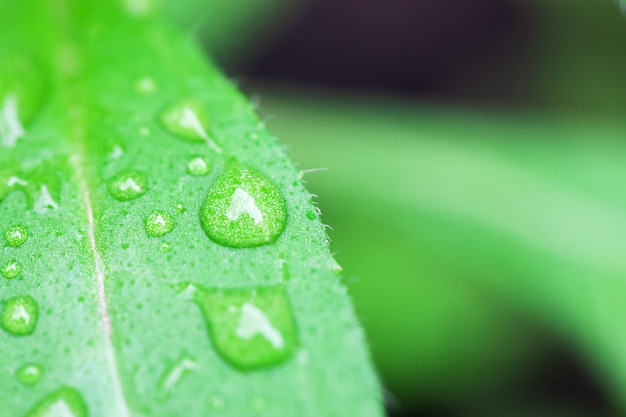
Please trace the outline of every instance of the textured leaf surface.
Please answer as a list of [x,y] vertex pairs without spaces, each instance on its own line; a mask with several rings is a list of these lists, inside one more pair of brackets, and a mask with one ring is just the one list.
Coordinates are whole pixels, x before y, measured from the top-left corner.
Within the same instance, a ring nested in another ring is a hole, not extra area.
[[[313,203],[283,150],[255,115],[249,103],[204,59],[194,45],[142,7],[118,10],[107,2],[59,1],[0,1],[1,51],[0,86],[0,229],[5,240],[1,246],[0,416],[115,416],[248,415],[287,416],[381,416],[378,386],[365,345]],[[208,237],[216,230],[221,244]]]

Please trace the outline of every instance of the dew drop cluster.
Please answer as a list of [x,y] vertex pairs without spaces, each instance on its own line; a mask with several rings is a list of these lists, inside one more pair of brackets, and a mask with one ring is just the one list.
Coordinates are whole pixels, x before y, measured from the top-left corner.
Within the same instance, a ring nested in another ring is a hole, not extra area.
[[[193,299],[202,314],[208,334],[216,351],[227,363],[242,371],[254,370],[282,363],[292,356],[298,347],[298,334],[294,316],[285,288],[279,285],[256,288],[206,289],[196,285]],[[238,164],[232,164],[216,179],[202,200],[200,210],[193,218],[211,241],[226,247],[242,249],[274,244],[286,229],[288,216],[285,198],[273,181],[253,168]],[[171,134],[187,142],[205,144],[213,153],[222,154],[224,150],[211,123],[211,115],[203,102],[187,97],[164,108],[158,116],[161,126]],[[0,89],[0,147],[14,148],[26,135],[25,127],[39,105],[34,92],[20,93],[17,87],[18,93],[10,94]],[[3,300],[0,312],[0,328],[15,337],[26,337],[36,332],[40,311],[39,303],[28,294]],[[39,400],[24,417],[88,417],[87,407],[81,395],[74,387],[62,386]],[[115,200],[124,203],[139,199],[151,190],[148,177],[144,171],[134,169],[119,173],[108,179],[106,186],[109,193]],[[25,177],[13,176],[3,186],[10,191],[34,187],[32,205],[37,214],[58,208],[57,187],[33,183]],[[147,237],[162,237],[172,232],[187,210],[184,202],[178,202],[171,209],[177,219],[165,210],[153,210],[144,220]],[[184,356],[165,373],[160,383],[162,392],[172,391],[187,373],[199,369],[198,360]],[[44,376],[43,365],[27,362],[15,370],[15,378],[27,387],[37,384]],[[186,173],[193,177],[209,177],[216,165],[206,156],[194,155],[186,162]],[[5,230],[4,239],[7,246],[16,250],[28,243],[29,233],[24,226],[16,225]],[[23,273],[23,267],[17,256],[0,265],[0,276],[13,281]],[[147,76],[136,82],[136,91],[148,96],[156,91],[156,82]],[[211,397],[211,409],[220,410],[225,406],[222,397]],[[263,397],[254,397],[253,408],[260,411],[267,405]],[[169,252],[174,248],[170,242],[160,241],[158,251]],[[116,160],[124,156],[123,149],[116,145],[110,157]],[[150,127],[142,127],[137,134],[147,137],[151,135]],[[316,218],[316,212],[307,212],[306,217],[312,220]],[[281,271],[288,277],[289,272],[286,266]],[[30,71],[27,64],[21,68]]]

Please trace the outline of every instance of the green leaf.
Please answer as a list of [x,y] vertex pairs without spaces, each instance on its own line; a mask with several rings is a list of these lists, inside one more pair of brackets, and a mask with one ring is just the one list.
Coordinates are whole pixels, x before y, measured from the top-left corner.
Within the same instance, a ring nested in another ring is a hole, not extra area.
[[[494,304],[480,295],[481,308],[472,308],[471,290],[458,294],[462,284],[501,297],[505,305],[548,327],[585,356],[620,408],[626,410],[626,363],[623,318],[626,314],[626,195],[623,188],[626,175],[626,125],[576,117],[549,120],[530,115],[506,118],[503,114],[418,107],[392,101],[356,99],[307,92],[287,94],[267,89],[263,111],[273,115],[272,128],[289,143],[292,154],[307,167],[328,167],[331,173],[306,176],[311,189],[320,194],[324,207],[352,218],[344,224],[338,215],[333,218],[336,232],[335,241],[346,240],[355,244],[348,251],[360,252],[361,274],[352,291],[373,343],[382,374],[392,384],[434,385],[433,380],[419,380],[428,370],[441,379],[446,369],[429,357],[421,363],[430,343],[447,345],[436,353],[454,355],[454,346],[464,346],[463,355],[472,356],[472,343],[487,351],[519,349],[515,329],[498,330],[498,321],[506,310],[493,312]],[[410,239],[413,256],[404,262],[418,264],[419,275],[406,270],[398,276],[397,253],[385,256],[382,248],[356,247],[355,237],[339,237],[343,225],[356,229],[366,223],[380,241]],[[460,330],[446,338],[437,336],[437,318],[424,323],[407,315],[408,310],[415,316],[434,315],[428,305],[441,292],[436,302],[446,318],[461,310],[464,324],[471,327],[472,342],[458,343],[464,337]],[[355,265],[357,256],[336,245],[346,265]],[[376,280],[381,265],[393,264],[385,280]],[[480,372],[487,375],[502,368],[497,353],[489,356],[499,365]],[[480,317],[489,313],[499,316],[488,320]],[[474,339],[483,334],[482,346]],[[394,299],[394,307],[388,306],[387,299]],[[444,363],[455,365],[455,358]]]
[[195,45],[146,8],[119,9],[109,2],[35,1],[0,1],[0,51],[4,58],[0,67],[0,236],[5,238],[0,249],[0,263],[5,278],[0,278],[0,416],[7,416],[167,416],[220,414],[226,416],[382,416],[379,385],[372,369],[363,336],[329,250],[325,230],[294,166],[247,102],[202,55]]

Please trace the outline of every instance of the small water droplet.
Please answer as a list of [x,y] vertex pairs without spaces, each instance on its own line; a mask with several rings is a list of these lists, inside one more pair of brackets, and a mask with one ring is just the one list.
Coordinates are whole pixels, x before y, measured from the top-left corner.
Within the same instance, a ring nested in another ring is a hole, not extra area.
[[137,81],[136,86],[137,91],[144,94],[148,94],[153,93],[156,89],[156,84],[152,78],[148,77],[143,77]]
[[162,211],[156,211],[149,215],[146,221],[145,229],[148,235],[152,237],[157,237],[162,236],[172,231],[175,225],[173,217],[169,213]]
[[185,206],[182,202],[179,202],[175,204],[174,209],[177,213],[183,213],[187,210]]
[[116,176],[109,181],[108,186],[109,191],[114,198],[120,201],[129,201],[137,198],[145,194],[148,188],[148,181],[146,175],[139,171],[131,171],[129,172],[123,173]]
[[110,158],[116,160],[120,158],[124,153],[123,149],[118,145],[115,145],[109,155]]
[[76,389],[69,387],[61,387],[61,388],[47,395],[28,412],[24,417],[88,417],[88,409],[81,395]]
[[39,214],[44,214],[50,210],[54,210],[58,209],[58,204],[53,198],[47,186],[46,185],[42,185],[35,201],[34,202],[34,211]]
[[13,279],[18,277],[22,273],[23,269],[22,265],[18,261],[12,260],[3,265],[0,269],[0,273],[4,278],[9,279]]
[[0,145],[7,147],[14,147],[19,139],[23,138],[26,133],[19,116],[18,103],[18,98],[14,95],[8,95],[0,105]]
[[248,289],[206,290],[197,285],[197,289],[194,295],[194,299],[202,311],[209,332],[216,350],[228,362],[235,367],[244,370],[272,366],[284,361],[293,353],[298,344],[296,327],[287,294],[281,286],[265,287],[254,290]]
[[252,400],[251,404],[253,409],[258,412],[259,412],[265,409],[267,405],[267,402],[265,398],[261,396],[255,396]]
[[30,58],[22,55],[9,55],[1,54],[0,59],[2,65],[0,69],[0,114],[0,147],[15,147],[18,141],[26,136],[25,126],[32,120],[39,109],[42,99],[42,77],[39,69]]
[[209,400],[208,405],[209,403],[209,408],[214,411],[219,411],[223,409],[225,404],[225,403],[222,397],[216,396],[212,396]]
[[166,108],[161,114],[160,119],[166,129],[179,138],[194,142],[206,142],[216,153],[222,153],[221,149],[215,142],[210,132],[210,128],[208,112],[203,103],[194,99],[186,99],[177,102]]
[[281,260],[279,267],[280,268],[282,272],[282,276],[283,280],[287,281],[290,280],[291,276],[289,265],[285,260],[281,259],[280,262]]
[[309,211],[306,213],[306,217],[311,220],[314,220],[316,217],[314,212],[313,211]]
[[9,246],[14,247],[18,247],[22,245],[27,241],[28,237],[28,233],[25,227],[18,225],[9,228],[5,232],[5,239]]
[[41,163],[30,167],[26,170],[22,169],[13,161],[1,164],[0,169],[0,202],[10,194],[16,192],[22,192],[26,198],[27,206],[34,209],[37,213],[42,214],[49,210],[58,208],[57,200],[59,202],[61,184],[56,160]]
[[171,244],[168,242],[162,242],[159,247],[159,250],[164,253],[171,252],[173,248]]
[[276,186],[268,179],[251,169],[238,167],[230,170],[219,178],[209,193],[201,208],[200,218],[203,229],[209,238],[222,245],[241,248],[258,246],[275,242],[285,229],[287,216],[284,198]]
[[300,366],[307,366],[309,362],[310,357],[308,351],[304,349],[300,349],[297,354],[296,357],[297,361]]
[[150,14],[153,8],[152,1],[150,0],[125,0],[126,10],[132,15],[138,17],[142,17]]
[[39,382],[43,376],[44,372],[43,368],[41,365],[34,363],[29,363],[22,366],[16,370],[16,376],[19,381],[25,385],[32,386]]
[[172,391],[184,377],[188,373],[199,369],[199,365],[195,359],[188,357],[182,357],[169,369],[165,373],[161,378],[159,386],[161,393],[166,394]]
[[39,312],[39,307],[35,299],[29,296],[19,296],[5,300],[2,312],[0,316],[0,325],[3,329],[12,334],[18,336],[31,335],[34,331],[38,320]]
[[144,137],[149,136],[151,133],[151,131],[149,127],[144,127],[146,126],[139,128],[139,134]]
[[198,156],[190,160],[187,165],[187,170],[190,175],[197,176],[206,176],[211,172],[212,168],[211,164],[203,158]]

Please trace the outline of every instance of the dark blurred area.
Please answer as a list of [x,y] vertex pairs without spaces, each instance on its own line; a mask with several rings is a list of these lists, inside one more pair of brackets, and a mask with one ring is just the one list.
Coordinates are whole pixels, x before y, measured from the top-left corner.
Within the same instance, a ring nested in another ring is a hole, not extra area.
[[[471,2],[459,0],[430,1],[398,0],[390,2],[379,0],[318,0],[313,2],[285,34],[255,62],[244,70],[254,76],[342,89],[393,92],[447,100],[463,99],[514,102],[522,97],[522,64],[526,58],[530,26],[528,10],[511,1],[479,0]],[[481,62],[486,74],[475,74]]]
[[315,0],[307,3],[297,16],[264,37],[253,49],[252,59],[240,60],[230,68],[233,74],[262,80],[294,83],[327,88],[406,95],[430,101],[513,107],[539,107],[560,111],[568,109],[605,115],[624,114],[626,108],[626,37],[626,28],[612,1],[564,0],[549,1],[479,0],[472,1],[454,0],[429,1],[425,0]]
[[[249,59],[238,59],[230,63],[229,72],[242,81],[241,87],[251,95],[258,94],[257,86],[269,83],[376,96],[395,96],[431,105],[475,107],[501,111],[523,111],[540,114],[583,114],[587,117],[620,118],[626,113],[626,25],[615,4],[608,1],[571,1],[453,0],[316,0],[308,3],[283,25],[278,25],[258,40]],[[618,414],[601,383],[587,362],[565,337],[556,336],[542,324],[523,317],[518,323],[531,335],[533,362],[486,389],[462,388],[461,382],[442,396],[429,393],[425,387],[413,385],[415,378],[402,381],[395,375],[388,378],[385,358],[381,358],[374,337],[372,351],[388,391],[386,400],[390,415],[396,417],[423,416],[605,416]],[[321,205],[333,225],[340,227],[351,223],[333,215],[333,206],[322,199]],[[361,313],[359,287],[358,283],[351,285],[357,309]],[[362,319],[367,330],[369,316]],[[343,264],[341,249],[337,258]],[[496,361],[486,366],[499,366]],[[338,246],[343,249],[339,235]]]

